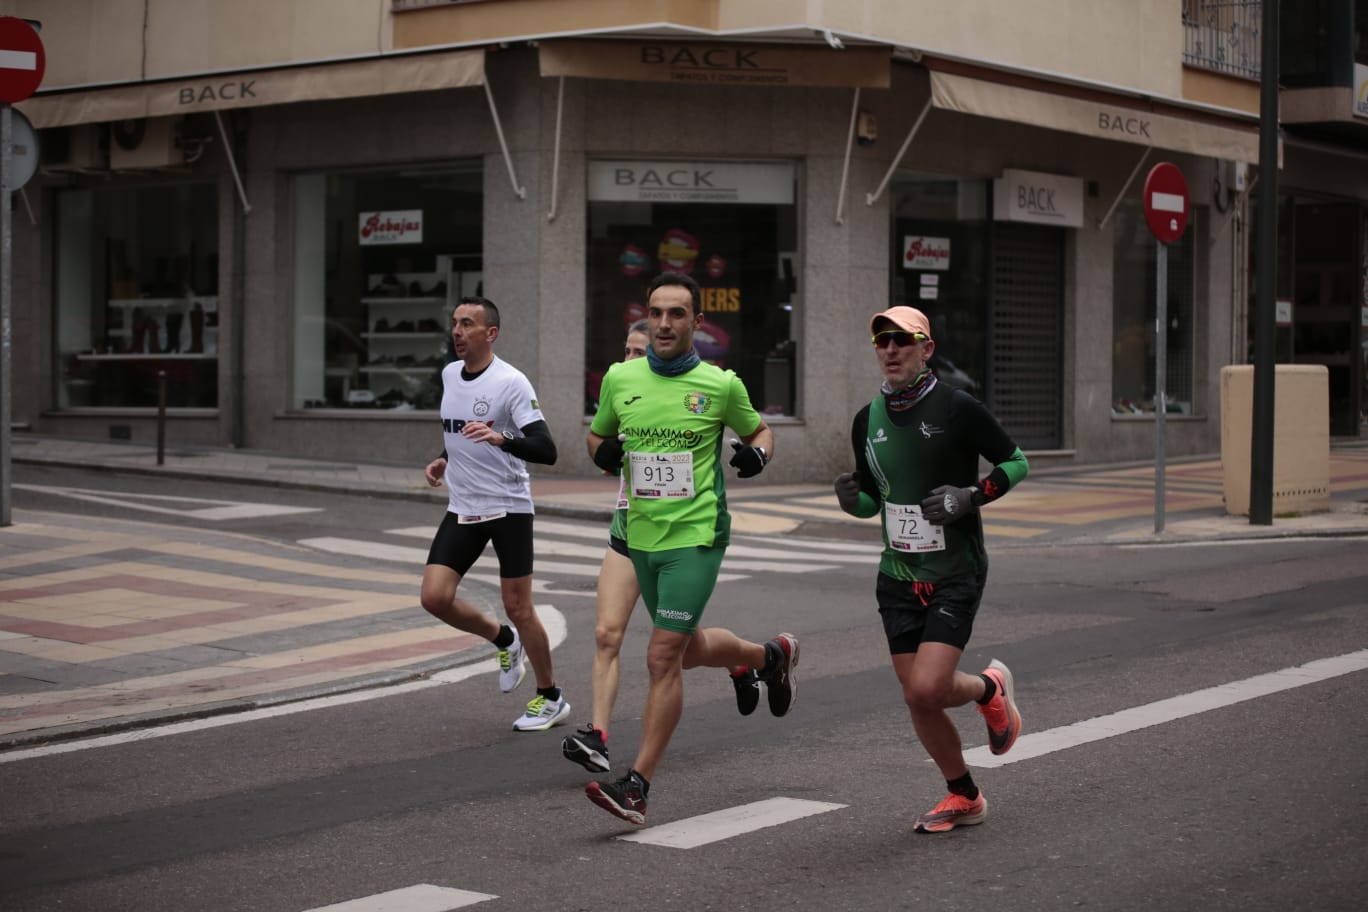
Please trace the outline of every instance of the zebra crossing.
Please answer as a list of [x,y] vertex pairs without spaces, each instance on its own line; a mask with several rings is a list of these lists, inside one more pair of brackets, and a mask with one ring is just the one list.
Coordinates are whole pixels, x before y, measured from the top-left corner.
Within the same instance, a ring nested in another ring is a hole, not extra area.
[[[779,538],[733,534],[718,582],[738,580],[761,574],[778,573],[788,574],[822,572],[845,566],[875,566],[878,562],[878,548],[867,544],[783,536]],[[571,521],[537,516],[534,527],[536,553],[534,590],[545,591],[551,587],[571,595],[575,590],[561,590],[558,586],[597,578],[607,543],[607,529],[601,521]],[[299,545],[330,553],[410,565],[418,573],[425,563],[434,528],[425,525],[384,530],[382,541],[337,537],[316,537],[297,540]],[[497,574],[485,570],[490,554],[474,567],[468,578],[498,584]],[[580,588],[580,594],[591,595],[593,590]]]

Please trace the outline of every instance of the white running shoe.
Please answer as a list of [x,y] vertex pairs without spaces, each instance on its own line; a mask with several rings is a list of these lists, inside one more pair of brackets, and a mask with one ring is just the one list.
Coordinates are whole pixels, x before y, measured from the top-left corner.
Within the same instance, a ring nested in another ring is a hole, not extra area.
[[525,656],[521,640],[516,628],[511,628],[514,634],[514,642],[506,649],[500,649],[497,653],[497,658],[500,668],[499,681],[501,692],[508,693],[517,688],[524,678],[526,673],[526,667]]
[[529,702],[525,713],[513,722],[513,729],[517,731],[544,731],[558,724],[568,716],[572,708],[562,693],[559,699],[553,701],[539,695]]

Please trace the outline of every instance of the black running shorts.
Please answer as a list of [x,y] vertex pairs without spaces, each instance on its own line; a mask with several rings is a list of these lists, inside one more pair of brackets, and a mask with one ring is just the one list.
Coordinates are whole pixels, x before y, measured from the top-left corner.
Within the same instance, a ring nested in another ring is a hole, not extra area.
[[986,571],[979,574],[958,576],[932,583],[903,581],[879,572],[876,585],[876,597],[891,655],[915,653],[922,642],[935,642],[947,644],[963,650],[967,644],[986,582]]
[[462,576],[466,574],[491,541],[500,565],[500,578],[513,579],[532,575],[533,566],[533,513],[508,513],[498,518],[477,522],[462,523],[456,513],[447,512],[435,535],[430,548],[427,563],[447,566]]

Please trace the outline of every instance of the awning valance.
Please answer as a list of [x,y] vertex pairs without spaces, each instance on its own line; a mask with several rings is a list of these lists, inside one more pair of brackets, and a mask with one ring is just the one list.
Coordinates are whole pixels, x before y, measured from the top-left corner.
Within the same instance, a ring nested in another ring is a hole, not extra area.
[[1101,139],[1108,139],[1192,154],[1253,163],[1259,161],[1259,134],[1257,125],[1223,124],[1162,113],[1114,101],[1072,96],[942,72],[931,71],[931,102],[938,109],[1004,120]]
[[319,64],[128,85],[38,94],[17,106],[37,128],[294,103],[477,86],[484,82],[484,49],[476,49]]
[[761,86],[795,86],[889,88],[891,79],[891,55],[886,47],[849,47],[842,49],[782,45],[621,39],[545,41],[539,45],[540,72],[543,76],[665,82],[681,85],[709,85],[729,87]]

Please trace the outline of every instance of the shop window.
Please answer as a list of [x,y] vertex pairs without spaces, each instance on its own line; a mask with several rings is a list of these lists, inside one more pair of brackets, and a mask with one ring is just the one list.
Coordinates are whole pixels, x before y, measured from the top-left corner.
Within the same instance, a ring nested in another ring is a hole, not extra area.
[[218,222],[217,187],[211,182],[126,188],[66,189],[56,195],[55,303],[56,401],[60,409],[92,407],[130,408],[159,406],[159,386],[164,376],[168,408],[216,408],[218,404]]
[[[988,361],[987,350],[989,299],[990,232],[988,183],[984,181],[900,171],[894,178],[891,201],[893,218],[890,304],[911,306],[922,310],[930,320],[936,345],[930,364],[941,381],[965,390],[981,400],[987,400]],[[870,308],[870,316],[881,308]]]
[[462,296],[482,294],[482,170],[479,162],[459,162],[383,170],[297,175],[294,181],[294,344],[292,406],[305,409],[432,410],[440,408],[442,368],[451,360],[450,315]]
[[795,326],[799,299],[797,277],[801,271],[797,256],[796,169],[791,163],[685,162],[675,161],[598,161],[589,165],[589,217],[585,413],[594,414],[602,377],[611,363],[621,360],[626,327],[646,315],[646,285],[661,271],[690,274],[701,285],[704,321],[694,336],[701,359],[735,371],[746,385],[754,406],[769,418],[797,415]]
[[[1156,241],[1147,227],[1139,200],[1126,200],[1117,208],[1113,219],[1114,231],[1112,416],[1154,415],[1156,367]],[[1168,414],[1192,414],[1194,359],[1194,223],[1167,251],[1166,401]]]

